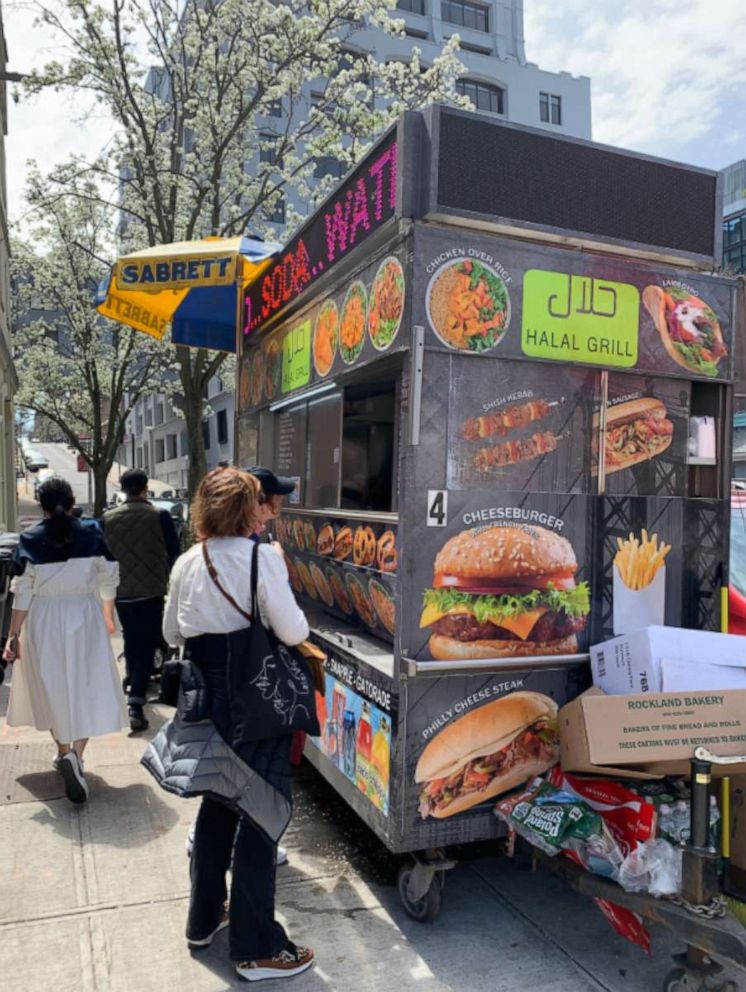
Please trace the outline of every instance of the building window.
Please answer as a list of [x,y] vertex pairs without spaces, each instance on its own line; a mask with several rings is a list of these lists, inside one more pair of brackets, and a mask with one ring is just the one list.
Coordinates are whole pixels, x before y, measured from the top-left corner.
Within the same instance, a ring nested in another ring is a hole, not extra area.
[[550,123],[556,125],[562,125],[561,96],[542,92],[540,92],[540,120],[544,123]]
[[156,439],[155,444],[155,460],[156,464],[161,463],[165,461],[165,448],[163,439]]
[[228,443],[228,431],[227,410],[219,410],[217,414],[217,439],[219,445],[224,445]]
[[450,23],[485,32],[489,32],[489,19],[488,8],[478,3],[470,2],[470,0],[441,0],[441,18]]
[[203,420],[203,431],[204,447],[206,451],[210,449],[210,425],[209,420]]
[[180,445],[181,455],[183,456],[188,454],[188,435],[186,431],[181,432],[181,438]]
[[261,163],[265,163],[271,166],[282,166],[282,162],[277,150],[280,138],[276,135],[270,134],[260,134],[260,145],[259,158]]
[[285,201],[283,197],[279,196],[274,201],[272,205],[266,205],[264,209],[265,217],[269,223],[284,224],[286,216]]
[[167,437],[167,458],[170,460],[178,457],[177,445],[178,437],[176,434],[169,434]]
[[282,117],[282,104],[281,100],[275,100],[268,104],[267,111],[267,116],[272,117],[278,118]]
[[144,415],[145,422],[145,426],[153,426],[153,419],[152,410],[146,407]]
[[162,425],[164,422],[164,408],[162,402],[157,402],[155,410],[155,425]]
[[137,468],[143,468],[143,451],[142,447],[136,447],[136,453],[135,464]]
[[323,178],[327,176],[331,176],[337,179],[341,178],[345,173],[345,165],[333,156],[322,156],[315,159],[314,178]]
[[456,89],[458,93],[470,99],[476,109],[487,111],[498,114],[504,114],[504,90],[497,86],[466,79],[461,79],[456,82]]
[[398,9],[417,14],[424,15],[426,12],[426,7],[425,0],[398,0],[397,5]]
[[723,221],[723,263],[728,270],[738,273],[746,273],[746,214],[740,214]]

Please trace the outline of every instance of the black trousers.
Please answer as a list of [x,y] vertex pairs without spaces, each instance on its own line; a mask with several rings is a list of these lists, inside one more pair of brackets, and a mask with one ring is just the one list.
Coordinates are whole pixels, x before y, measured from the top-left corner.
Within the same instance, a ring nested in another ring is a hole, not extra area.
[[[187,938],[202,939],[218,926],[227,894],[226,875],[233,854],[232,883],[230,893],[230,958],[236,962],[269,958],[287,947],[289,942],[283,927],[275,919],[276,845],[250,820],[213,798],[205,795],[198,814],[190,867],[191,893],[187,929]],[[187,641],[185,654],[200,668],[207,686],[212,719],[224,740],[232,739],[227,685],[226,638],[221,635],[204,635]],[[285,796],[290,797],[290,753],[292,736],[241,745],[237,752],[242,759]]]
[[164,602],[162,597],[133,601],[117,601],[116,606],[123,632],[127,678],[129,683],[128,704],[145,704],[148,685],[153,673],[155,653],[160,648],[162,641],[162,625]]

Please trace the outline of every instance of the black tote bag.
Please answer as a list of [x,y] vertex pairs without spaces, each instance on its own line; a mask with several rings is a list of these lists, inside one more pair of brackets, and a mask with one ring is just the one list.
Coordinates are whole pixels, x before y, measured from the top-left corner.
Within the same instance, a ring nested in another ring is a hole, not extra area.
[[207,542],[203,542],[203,554],[209,574],[221,593],[242,616],[251,622],[249,626],[228,635],[228,666],[227,673],[233,738],[230,743],[234,748],[244,743],[270,739],[302,731],[312,736],[319,736],[320,729],[316,713],[314,684],[307,662],[296,649],[285,645],[262,624],[257,602],[257,585],[259,562],[258,543],[254,544],[252,555],[251,590],[251,613],[243,610],[223,587],[208,553]]

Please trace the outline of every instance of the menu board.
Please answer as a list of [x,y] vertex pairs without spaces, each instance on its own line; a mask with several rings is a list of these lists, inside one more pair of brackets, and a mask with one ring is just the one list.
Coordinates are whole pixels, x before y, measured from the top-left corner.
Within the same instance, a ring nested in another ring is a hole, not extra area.
[[622,258],[450,229],[417,226],[415,230],[415,293],[412,321],[427,327],[426,345],[472,356],[491,355],[649,372],[691,379],[730,379],[732,372],[733,289],[731,280]]
[[299,500],[303,500],[304,496],[301,486],[306,473],[307,408],[304,403],[296,407],[280,411],[276,421],[274,470],[278,475],[287,476],[298,480],[298,487],[293,495]]
[[407,333],[409,300],[408,287],[410,240],[387,246],[387,253],[378,256],[331,293],[321,297],[300,317],[272,332],[263,339],[245,338],[241,346],[239,382],[239,412],[307,388],[333,381],[334,376],[365,365],[389,352],[406,348],[409,342]]
[[441,503],[442,517],[440,526],[428,526],[430,506],[409,507],[406,536],[418,550],[408,570],[411,607],[405,611],[405,625],[402,631],[402,653],[417,660],[455,660],[578,653],[587,649],[592,595],[591,544],[593,501],[585,495],[483,491],[449,492]]
[[620,494],[646,496],[683,496],[687,489],[687,447],[691,384],[687,381],[610,373],[608,379],[608,400],[606,414],[604,492],[608,494]]
[[451,360],[451,387],[449,394],[447,488],[457,490],[493,486],[499,489],[539,492],[590,492],[594,484],[592,432],[600,400],[600,376],[597,372],[569,367],[557,368],[506,361],[472,362],[466,356],[454,355]]

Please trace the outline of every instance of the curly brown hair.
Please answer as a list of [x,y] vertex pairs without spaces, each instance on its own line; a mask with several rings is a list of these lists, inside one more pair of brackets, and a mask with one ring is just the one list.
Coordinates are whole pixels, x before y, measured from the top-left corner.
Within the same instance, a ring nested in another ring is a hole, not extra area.
[[254,529],[258,502],[259,485],[255,478],[232,467],[219,467],[207,473],[200,483],[192,511],[192,518],[196,535],[199,540],[205,540],[212,537],[249,536]]

